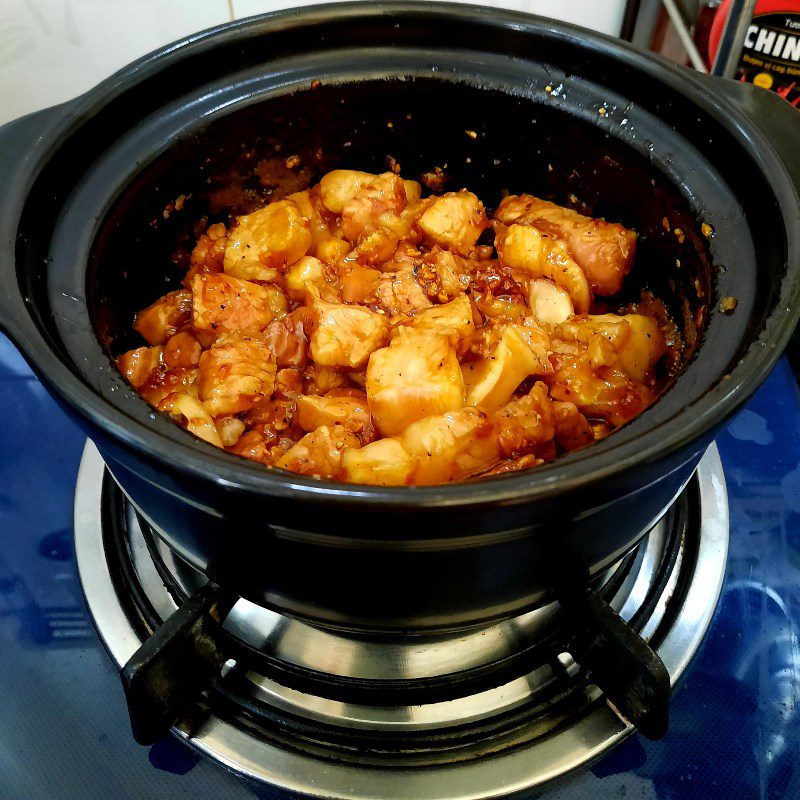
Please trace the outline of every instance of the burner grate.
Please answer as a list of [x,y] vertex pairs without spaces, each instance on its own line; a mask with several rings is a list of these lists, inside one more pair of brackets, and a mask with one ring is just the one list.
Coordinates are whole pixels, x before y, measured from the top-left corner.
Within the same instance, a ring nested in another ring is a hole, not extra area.
[[[402,679],[316,669],[316,662],[279,649],[281,635],[300,633],[302,643],[334,642],[353,648],[377,648],[381,643],[330,631],[302,630],[304,624],[273,615],[275,627],[263,641],[249,639],[246,617],[234,625],[213,628],[217,670],[175,732],[191,745],[243,774],[307,796],[431,799],[506,796],[511,785],[525,791],[592,759],[634,729],[614,714],[582,664],[587,646],[566,633],[558,617],[505,622],[517,637],[510,652],[498,650],[491,659],[446,672],[446,662],[429,673]],[[657,649],[675,683],[695,649],[710,619],[723,573],[727,534],[724,484],[714,449],[702,461],[699,473],[639,549],[599,579],[596,591]],[[198,577],[166,552],[156,533],[137,517],[107,472],[93,447],[86,450],[76,503],[76,546],[83,587],[98,631],[120,669],[198,585]],[[381,786],[373,786],[364,771],[367,766],[381,766]],[[425,787],[409,777],[409,767],[425,770]]]
[[[554,629],[538,640],[507,656],[473,668],[419,679],[365,679],[334,675],[287,662],[257,648],[232,633],[226,641],[226,651],[239,663],[297,691],[320,695],[343,702],[385,705],[435,703],[476,693],[528,674],[544,661],[557,662],[559,653],[575,651],[574,639],[562,629]],[[163,621],[142,591],[127,543],[130,538],[130,522],[120,490],[107,474],[104,491],[116,496],[108,502],[116,511],[115,522],[107,532],[117,559],[122,563],[120,592],[133,581],[137,585],[136,603],[144,624],[142,635],[149,636]],[[137,513],[136,520],[156,569],[177,606],[181,605],[190,597],[173,572],[167,567],[156,544],[156,533]],[[659,588],[665,582],[679,550],[683,532],[680,526],[686,513],[679,517],[671,511],[664,557],[657,573]],[[599,588],[600,595],[609,601],[620,591],[636,559],[636,550],[624,556],[608,579]],[[639,620],[629,623],[637,632],[641,626]]]
[[[224,634],[218,645],[227,660],[233,661],[237,668],[227,670],[224,678],[211,681],[205,695],[206,713],[215,713],[269,739],[278,736],[285,746],[324,748],[329,757],[355,758],[359,763],[383,764],[390,756],[431,760],[454,757],[456,750],[467,758],[478,744],[483,754],[499,747],[514,746],[545,734],[598,700],[590,688],[591,677],[584,668],[570,669],[558,658],[568,654],[579,664],[584,663],[586,644],[582,648],[574,631],[562,625],[515,653],[471,669],[419,679],[364,679],[333,675],[287,663],[230,634]],[[446,731],[364,730],[312,721],[277,708],[253,691],[252,682],[245,676],[255,673],[286,688],[308,696],[357,705],[404,707],[446,702],[476,695],[535,674],[545,668],[551,675],[546,687],[518,708],[467,724],[447,726]],[[177,606],[182,606],[190,596],[175,573],[167,567],[158,547],[155,531],[137,514],[132,514],[122,493],[107,471],[103,483],[103,506],[107,513],[103,534],[107,553],[114,553],[109,565],[119,595],[127,598],[143,639],[152,635],[163,621],[140,583],[130,543],[137,534],[143,538],[154,567]],[[673,571],[686,536],[690,496],[684,492],[668,512],[663,524],[664,534],[657,565],[647,594],[628,624],[637,634],[651,617]],[[601,579],[597,594],[609,602],[621,590],[636,560],[638,547]],[[681,592],[673,593],[671,606],[678,609],[683,598]],[[672,615],[665,615],[659,627],[668,631]]]

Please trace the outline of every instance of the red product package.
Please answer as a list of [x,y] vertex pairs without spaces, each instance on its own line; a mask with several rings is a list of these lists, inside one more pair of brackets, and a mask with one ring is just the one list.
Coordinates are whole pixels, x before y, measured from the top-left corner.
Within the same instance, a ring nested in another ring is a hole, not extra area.
[[[736,74],[739,79],[776,92],[796,107],[800,107],[800,0],[760,0],[757,4],[745,38]],[[709,38],[709,58],[713,62],[732,0],[724,0],[716,13]]]

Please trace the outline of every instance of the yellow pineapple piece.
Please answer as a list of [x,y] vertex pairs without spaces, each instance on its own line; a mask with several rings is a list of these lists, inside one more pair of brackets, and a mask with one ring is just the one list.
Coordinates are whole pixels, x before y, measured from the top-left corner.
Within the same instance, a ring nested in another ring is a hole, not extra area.
[[319,186],[321,200],[325,207],[330,211],[336,214],[341,214],[347,203],[357,195],[362,186],[366,186],[378,176],[374,174],[361,171],[340,169],[328,172],[321,180]]
[[137,313],[133,326],[150,345],[162,345],[180,329],[190,321],[192,314],[192,293],[184,289],[168,293],[146,308]]
[[318,245],[330,237],[330,229],[322,215],[321,202],[317,191],[306,190],[288,195],[285,199],[295,203],[303,216],[308,222],[311,238],[310,252],[313,252]]
[[350,482],[384,485],[426,485],[449,482],[470,476],[491,466],[498,458],[498,445],[493,424],[479,408],[464,408],[453,412],[427,417],[410,424],[400,436],[381,439],[360,449],[346,452],[342,462],[344,478]]
[[371,311],[361,306],[330,303],[317,299],[313,304],[315,319],[314,329],[310,339],[311,354],[315,363],[322,366],[339,367],[357,369],[363,366],[372,353],[382,346],[388,338],[389,324],[385,316]]
[[564,242],[541,233],[535,228],[514,223],[505,230],[500,229],[496,241],[499,259],[501,264],[534,277],[545,278],[551,281],[566,291],[578,313],[587,313],[591,300],[590,288],[584,273],[572,258]]
[[464,405],[464,382],[455,349],[446,335],[427,332],[407,331],[393,340],[390,346],[376,351],[370,356],[366,378],[366,389],[371,413],[381,434],[387,436],[399,434],[410,424],[425,417],[459,409]]
[[[617,363],[633,380],[642,381],[645,376],[665,353],[667,349],[664,336],[655,320],[647,316],[638,314],[619,315],[613,314],[575,316],[557,327],[555,335],[568,341],[575,341],[589,346],[589,353],[594,367]],[[600,354],[597,337],[602,337],[599,341],[608,343],[616,356],[609,358],[607,354]]]
[[325,263],[331,266],[336,266],[350,253],[351,249],[350,243],[343,239],[331,235],[320,240],[314,248],[314,255]]
[[326,280],[325,265],[317,258],[307,256],[302,258],[290,267],[286,273],[285,279],[286,293],[293,300],[302,301],[317,295],[326,300],[334,301],[338,299],[334,287]]
[[312,242],[311,225],[295,202],[287,199],[270,204],[247,215],[239,217],[235,226],[229,233],[224,259],[224,270],[228,274],[241,279],[267,281],[274,280],[279,270],[301,258],[308,250]]
[[464,408],[457,411],[423,419],[408,426],[400,437],[401,444],[414,460],[413,484],[426,485],[449,482],[467,477],[488,468],[497,460],[498,446],[492,423],[482,410],[475,408]]
[[207,442],[218,447],[223,447],[222,441],[212,418],[208,411],[198,399],[187,393],[171,393],[157,404],[157,409],[168,413],[184,424],[187,430]]
[[421,186],[419,182],[412,180],[404,179],[403,183],[405,191],[407,204],[412,205],[418,202],[421,198]]
[[141,347],[128,351],[117,358],[118,369],[133,387],[138,389],[145,384],[152,371],[162,363],[162,349],[160,345],[151,347]]
[[528,331],[518,325],[506,325],[503,330],[499,340],[490,354],[475,361],[468,362],[463,365],[464,382],[467,390],[466,403],[472,406],[480,406],[488,410],[494,410],[508,402],[521,382],[530,375],[544,374],[550,371],[547,351],[543,344],[534,340]]
[[393,339],[410,331],[425,332],[444,335],[455,348],[459,354],[463,353],[475,329],[472,307],[469,299],[465,294],[448,303],[434,306],[421,311],[414,317],[410,318],[391,333]]
[[462,255],[467,255],[475,244],[488,223],[483,205],[476,195],[466,190],[462,190],[456,193],[448,193],[435,198],[419,219],[419,227],[434,244]]
[[312,395],[301,395],[296,398],[296,422],[304,430],[309,432],[321,426],[344,425],[351,431],[362,430],[371,423],[366,394],[357,390],[351,390],[344,394],[336,394],[324,396]]
[[397,438],[384,438],[357,449],[349,449],[344,452],[342,460],[343,479],[349,482],[366,484],[398,486],[409,484],[414,466],[414,460]]

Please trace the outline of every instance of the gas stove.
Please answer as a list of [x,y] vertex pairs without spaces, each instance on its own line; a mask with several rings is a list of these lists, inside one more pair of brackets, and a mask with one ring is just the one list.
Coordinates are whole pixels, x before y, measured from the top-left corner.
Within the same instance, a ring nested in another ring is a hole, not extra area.
[[[191,647],[212,651],[221,672],[172,732],[202,753],[240,773],[276,787],[319,798],[411,798],[418,800],[503,797],[532,789],[597,758],[634,730],[616,714],[566,651],[561,627],[569,626],[556,602],[504,622],[451,634],[366,637],[313,627],[237,598],[217,635],[193,635]],[[722,468],[713,445],[685,490],[637,549],[599,578],[596,591],[656,650],[675,683],[698,648],[715,608],[724,571],[728,532],[727,504]],[[84,450],[76,490],[75,540],[78,569],[91,617],[116,666],[121,670],[163,623],[201,591],[206,579],[171,551],[125,499],[91,442]],[[176,671],[174,654],[158,669],[157,702],[162,702],[165,682],[185,685],[187,674],[203,668],[202,654],[193,653]],[[131,712],[136,717],[145,698],[130,697]]]
[[119,671],[164,620],[202,591],[203,578],[168,550],[125,499],[94,448],[52,402],[7,342],[0,340],[4,491],[0,492],[4,545],[0,553],[0,697],[5,698],[0,730],[6,762],[0,772],[0,798],[68,798],[88,796],[277,798],[299,793],[317,797],[379,798],[606,797],[680,798],[800,796],[800,772],[795,757],[800,739],[796,702],[800,696],[800,590],[800,407],[794,375],[784,361],[748,406],[728,425],[672,508],[634,553],[599,577],[594,589],[660,654],[673,685],[670,731],[661,741],[647,741],[619,716],[564,648],[562,615],[555,604],[495,625],[450,635],[380,639],[309,627],[238,599],[209,649],[222,640],[220,673],[171,733],[146,749],[133,742]]

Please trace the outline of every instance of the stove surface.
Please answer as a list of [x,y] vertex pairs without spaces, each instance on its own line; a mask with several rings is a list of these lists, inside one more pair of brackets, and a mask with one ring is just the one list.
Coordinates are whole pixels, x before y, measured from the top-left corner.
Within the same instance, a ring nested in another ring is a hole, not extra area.
[[[131,738],[121,683],[88,618],[77,574],[72,541],[74,486],[85,437],[52,401],[10,344],[0,336],[0,439],[3,443],[0,478],[0,798],[64,800],[80,797],[141,798],[277,798],[275,792],[236,778],[171,737],[149,748],[138,747]],[[726,475],[731,523],[728,567],[721,600],[706,640],[672,698],[670,734],[660,742],[648,742],[635,735],[603,759],[535,795],[543,800],[629,798],[682,800],[735,797],[768,799],[800,798],[800,642],[800,395],[788,364],[783,360],[749,406],[730,422],[717,441]]]
[[[614,702],[624,713],[628,699],[612,687],[609,703],[580,667],[588,644],[573,636],[569,614],[554,602],[514,618],[458,633],[371,638],[312,627],[239,598],[230,609],[226,598],[217,596],[227,615],[221,628],[210,622],[194,643],[215,657],[220,674],[206,684],[205,696],[183,711],[172,731],[199,752],[254,780],[319,800],[477,800],[524,795],[601,757],[635,730],[611,709]],[[94,445],[88,441],[81,462],[75,496],[75,551],[82,589],[96,631],[119,669],[125,669],[130,710],[132,685],[143,686],[142,669],[162,675],[155,687],[133,702],[135,739],[148,745],[163,735],[152,731],[154,699],[164,691],[163,675],[174,671],[174,663],[138,667],[140,680],[132,679],[126,665],[151,644],[156,628],[194,607],[205,580],[201,573],[179,559],[125,499]],[[667,684],[677,682],[699,647],[716,608],[724,576],[729,532],[727,499],[718,448],[711,446],[685,490],[637,550],[596,577],[593,589],[660,655]],[[660,731],[659,703],[655,699],[637,724],[644,734]],[[619,652],[607,655],[620,675],[628,673],[631,662]],[[655,687],[661,673],[640,673],[626,682]],[[203,667],[197,657],[180,667],[178,683]]]

